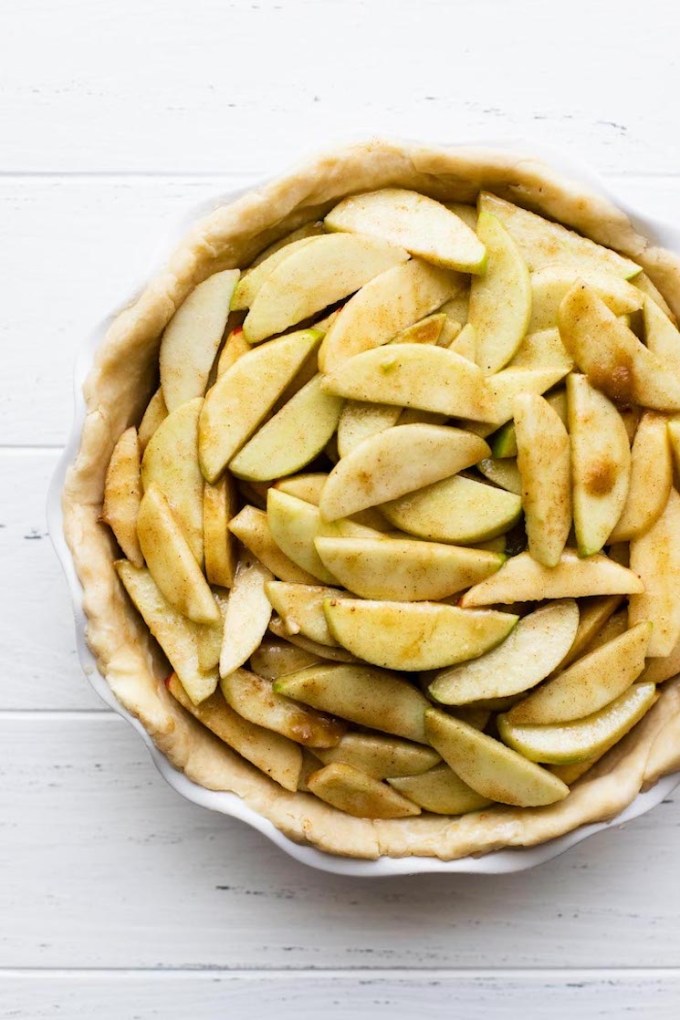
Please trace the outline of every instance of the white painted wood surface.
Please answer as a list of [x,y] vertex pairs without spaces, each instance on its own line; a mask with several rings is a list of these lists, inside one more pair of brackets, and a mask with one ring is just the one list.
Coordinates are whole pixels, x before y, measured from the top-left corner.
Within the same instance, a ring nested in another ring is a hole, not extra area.
[[77,664],[67,592],[45,532],[44,491],[69,428],[72,362],[80,340],[144,271],[171,223],[197,202],[282,168],[317,146],[372,133],[445,141],[491,137],[559,144],[614,180],[620,192],[649,214],[680,218],[680,160],[675,103],[680,87],[677,41],[680,18],[676,1],[576,0],[559,7],[536,0],[419,0],[259,0],[121,0],[113,6],[78,0],[10,2],[0,6],[0,480],[0,668],[0,1017],[133,1018],[289,1018],[309,1015],[406,1020],[418,1014],[474,1020],[534,1016],[676,1018],[680,1013],[680,886],[680,795],[622,830],[603,833],[532,873],[503,877],[435,876],[365,882],[310,872],[240,824],[182,802],[159,778],[137,736],[90,692]]

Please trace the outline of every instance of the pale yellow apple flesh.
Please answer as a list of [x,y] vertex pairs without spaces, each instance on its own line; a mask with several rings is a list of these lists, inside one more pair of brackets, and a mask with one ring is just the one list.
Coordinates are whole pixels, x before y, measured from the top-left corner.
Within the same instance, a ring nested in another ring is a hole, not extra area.
[[231,299],[240,274],[237,268],[216,273],[195,287],[180,306],[166,327],[161,340],[159,355],[161,387],[166,406],[171,412],[190,400],[204,395],[211,369],[227,323]]
[[348,664],[358,664],[359,660],[348,651],[343,648],[321,644],[299,633],[293,634],[289,632],[279,616],[273,616],[270,622],[269,630],[274,635],[287,641],[313,656],[317,660],[328,662]]
[[327,473],[313,473],[301,474],[281,479],[276,484],[276,488],[290,495],[306,501],[318,506],[320,502],[324,486],[328,477]]
[[543,394],[562,380],[567,374],[569,370],[564,363],[543,368],[529,368],[510,366],[502,371],[486,379],[486,403],[487,407],[485,420],[500,426],[512,418],[514,403],[517,396],[526,393]]
[[243,718],[228,705],[219,691],[198,705],[192,703],[181,683],[173,676],[168,684],[169,691],[178,702],[221,740],[285,789],[292,791],[297,790],[302,764],[302,749],[298,744],[279,734],[252,723]]
[[386,502],[455,474],[461,470],[474,464],[489,453],[489,448],[483,440],[469,432],[446,426],[412,424],[389,428],[365,440],[339,461],[330,474],[321,498],[320,511],[328,521],[350,516],[360,510]]
[[199,422],[199,460],[202,472],[208,481],[214,482],[228,463],[253,433],[320,340],[321,334],[313,329],[289,334],[252,351],[238,359],[218,380],[208,393],[201,410]]
[[466,323],[454,339],[448,346],[449,350],[461,357],[463,357],[472,362],[475,362],[477,346],[476,333],[474,328],[470,323]]
[[668,437],[672,454],[672,458],[676,473],[680,474],[680,420],[672,419],[667,423]]
[[632,685],[627,691],[605,707],[582,719],[554,725],[534,725],[514,723],[506,716],[500,716],[498,722],[499,733],[504,741],[530,761],[554,764],[566,764],[590,759],[603,749],[620,740],[646,713],[655,701],[656,689],[653,683],[638,683]]
[[640,272],[635,278],[634,284],[641,292],[649,298],[663,311],[665,315],[675,323],[676,318],[665,299],[653,282],[644,272]]
[[309,667],[277,679],[274,685],[275,692],[360,725],[398,736],[424,744],[428,742],[425,736],[424,719],[429,702],[415,686],[397,675],[361,664],[353,665],[323,665]]
[[441,755],[444,760],[462,780],[481,796],[502,803],[523,807],[535,807],[555,803],[568,795],[568,787],[555,776],[498,741],[463,722],[435,709],[430,709],[426,714],[426,732],[429,742]]
[[277,489],[269,489],[267,501],[267,517],[272,537],[283,553],[308,574],[325,584],[334,585],[335,579],[322,562],[315,548],[314,540],[318,531],[320,516],[319,509],[306,501],[300,500]]
[[259,646],[266,631],[271,617],[271,605],[267,596],[265,586],[273,577],[272,573],[247,551],[240,557],[227,606],[219,667],[221,678],[244,664]]
[[134,427],[130,427],[121,435],[113,449],[106,474],[101,518],[112,530],[120,547],[125,555],[136,567],[145,565],[137,534],[137,520],[142,496],[140,454],[137,432]]
[[521,500],[518,496],[462,476],[455,476],[383,505],[381,510],[390,523],[408,533],[424,539],[468,545],[493,538],[506,531],[516,523],[521,513]]
[[231,303],[231,310],[245,310],[250,308],[262,286],[280,264],[288,258],[298,252],[312,241],[320,233],[314,233],[290,242],[284,246],[280,247],[267,258],[258,262],[257,266],[253,266],[242,275],[235,289]]
[[251,346],[244,337],[243,329],[240,326],[231,330],[219,355],[216,366],[216,378],[218,379],[244,355],[251,351]]
[[647,532],[663,513],[673,483],[673,468],[667,421],[663,415],[653,412],[644,412],[636,431],[631,452],[630,479],[626,501],[620,516],[609,538],[609,542],[629,541]]
[[644,299],[643,312],[643,322],[646,345],[650,351],[662,360],[667,370],[675,374],[680,370],[680,333],[665,311],[661,309],[655,301],[648,297]]
[[228,529],[229,522],[235,515],[237,507],[237,496],[233,479],[226,473],[214,486],[206,482],[204,486],[203,519],[205,574],[210,584],[231,588],[236,567],[236,554],[234,537]]
[[168,411],[163,398],[162,390],[159,388],[150,399],[138,428],[138,436],[140,453],[143,454],[150,440],[160,425],[168,415]]
[[420,808],[413,802],[404,797],[389,786],[369,776],[350,765],[336,762],[326,766],[309,776],[307,783],[309,790],[316,796],[337,809],[355,817],[366,818],[396,819],[410,817],[420,814]]
[[461,605],[470,607],[496,604],[510,604],[514,602],[542,600],[548,598],[578,598],[586,596],[639,593],[645,588],[637,573],[614,562],[602,554],[596,554],[586,559],[580,558],[574,549],[566,549],[555,567],[549,568],[538,563],[526,552],[509,559],[496,574],[474,586],[462,596]]
[[591,642],[607,623],[622,603],[623,595],[611,595],[582,600],[579,604],[579,622],[576,634],[571,647],[559,665],[563,669],[587,651]]
[[491,458],[484,458],[477,464],[477,469],[484,478],[508,492],[522,498],[523,492],[522,480],[516,460],[508,458],[499,459]]
[[672,652],[680,636],[680,495],[672,488],[664,512],[654,525],[641,537],[630,541],[630,568],[639,575],[644,585],[644,590],[640,593],[632,595],[629,601],[629,627],[644,621],[652,621],[653,629],[647,652],[648,657],[667,656]]
[[576,602],[571,599],[549,603],[523,617],[504,641],[494,649],[469,662],[436,674],[429,688],[430,694],[437,702],[454,705],[466,705],[482,699],[505,697],[523,692],[540,683],[557,667],[572,644],[578,627],[579,614]]
[[304,238],[321,235],[326,233],[322,223],[316,220],[304,224],[270,244],[262,251],[258,255],[250,264],[251,269],[256,267],[266,260],[277,251]]
[[[492,451],[494,458],[499,459],[513,458],[517,456],[517,447],[515,426],[514,421],[509,421],[498,430],[492,441]],[[566,426],[567,420],[567,406],[566,389],[561,387],[557,390],[545,396],[546,401],[555,412],[562,423]]]
[[369,238],[345,234],[337,234],[314,237],[299,250],[284,259],[265,280],[255,296],[243,325],[245,337],[250,343],[257,343],[297,324],[362,288],[371,280],[392,267],[406,261],[408,255],[403,249]]
[[266,636],[259,647],[250,658],[250,669],[265,679],[274,680],[285,674],[295,672],[321,661],[318,657],[288,642]]
[[429,771],[442,760],[437,752],[430,748],[394,737],[373,733],[347,732],[334,747],[327,749],[320,749],[317,753],[323,763],[339,762],[353,766],[376,779],[385,779],[390,777],[414,776]]
[[242,543],[251,552],[280,580],[296,583],[315,584],[316,578],[291,560],[279,547],[272,536],[267,513],[247,504],[229,523],[229,529]]
[[338,452],[341,458],[345,457],[362,442],[396,425],[402,414],[402,408],[398,406],[393,406],[354,400],[349,400],[345,402],[338,424],[337,433]]
[[391,786],[427,811],[437,814],[457,816],[482,809],[491,803],[489,799],[479,794],[469,786],[445,763],[440,763],[428,771],[421,774],[390,778],[387,780]]
[[[532,311],[529,332],[549,329],[557,325],[559,305],[567,293],[579,280],[581,271],[575,267],[559,264],[549,265],[531,275],[532,302]],[[602,272],[593,269],[584,274],[588,284],[613,313],[618,316],[637,311],[642,307],[643,297],[638,289],[639,277],[635,282],[635,286],[624,279],[610,272]]]
[[573,360],[563,344],[557,326],[526,334],[509,366],[511,368],[521,368],[537,370],[548,368],[562,368],[569,372],[573,367]]
[[344,593],[341,589],[324,586],[294,584],[278,581],[270,581],[266,586],[267,595],[271,605],[281,618],[289,634],[299,633],[322,645],[335,646],[336,643],[328,628],[323,607],[325,599],[342,597]]
[[441,342],[442,337],[446,339],[448,318],[445,313],[440,312],[427,316],[397,333],[391,343],[412,343],[435,344],[440,343],[441,347],[448,345]]
[[448,605],[430,602],[399,602],[343,599],[326,601],[324,607],[330,631],[338,643],[360,659],[390,669],[414,671],[440,668],[478,656],[501,642],[510,633],[518,618],[512,614],[493,611],[472,612]]
[[497,372],[511,360],[527,331],[531,314],[531,286],[528,269],[519,248],[494,214],[482,209],[478,215],[477,235],[485,246],[488,258],[485,275],[473,278],[470,292],[468,320],[475,330],[477,348],[476,361],[486,376]]
[[213,590],[216,603],[220,612],[220,619],[217,623],[206,625],[195,625],[198,660],[200,668],[205,671],[213,669],[218,666],[219,662],[224,633],[224,622],[230,593],[225,589]]

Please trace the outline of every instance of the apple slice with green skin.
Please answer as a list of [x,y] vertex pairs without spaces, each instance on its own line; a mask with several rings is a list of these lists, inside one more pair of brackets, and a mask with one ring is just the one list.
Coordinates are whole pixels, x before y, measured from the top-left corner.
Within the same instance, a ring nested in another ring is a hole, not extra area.
[[330,662],[334,663],[355,664],[360,661],[348,651],[343,648],[325,645],[317,642],[299,633],[293,634],[288,631],[280,617],[274,615],[270,622],[269,630],[274,635],[287,641],[313,656],[318,660],[322,660],[326,663]]
[[470,589],[463,595],[460,605],[470,607],[498,604],[509,604],[520,601],[539,601],[544,599],[577,598],[588,596],[639,593],[644,590],[644,585],[638,574],[598,553],[584,560],[572,549],[565,549],[558,564],[550,569],[538,563],[526,552],[508,559],[498,572]]
[[161,340],[159,355],[161,390],[168,410],[172,411],[191,399],[204,395],[211,369],[226,326],[231,299],[240,274],[237,268],[216,273],[196,286],[180,306],[166,327]]
[[481,796],[493,801],[523,807],[534,807],[548,805],[564,799],[568,794],[569,788],[555,776],[498,741],[463,722],[434,708],[426,712],[426,732],[429,742],[441,755],[444,760],[462,780]]
[[238,669],[220,679],[220,687],[225,700],[239,715],[250,722],[281,734],[303,745],[322,748],[335,746],[340,740],[347,726],[341,721],[320,713],[314,709],[296,703],[274,691],[272,682],[244,669]]
[[389,786],[363,773],[352,766],[336,762],[326,766],[309,776],[307,784],[311,793],[342,812],[359,818],[390,819],[411,817],[420,814],[420,807],[400,794]]
[[513,204],[490,193],[480,193],[478,208],[491,213],[499,219],[520,249],[531,272],[556,264],[574,269],[585,277],[591,272],[609,272],[628,280],[640,273],[640,266],[610,249],[602,246],[566,227]]
[[384,346],[355,355],[325,376],[323,387],[325,391],[357,400],[408,407],[445,414],[450,417],[462,417],[480,421],[487,421],[490,413],[485,381],[480,369],[469,361],[443,348],[417,344],[401,344]]
[[232,477],[226,474],[214,485],[204,483],[203,521],[205,572],[208,583],[228,588],[233,585],[236,566],[236,554],[234,537],[228,529],[229,523],[237,511],[237,495]]
[[585,376],[572,374],[567,381],[567,388],[571,450],[573,515],[576,538],[580,554],[587,557],[599,551],[609,539],[626,503],[631,469],[631,454],[626,430],[615,406],[601,393],[592,387]]
[[100,519],[111,528],[121,549],[127,558],[137,567],[143,567],[144,561],[137,534],[137,521],[142,494],[141,488],[140,455],[137,432],[134,427],[130,427],[121,435],[113,449],[106,474],[104,489],[104,497]]
[[316,656],[285,641],[266,636],[251,657],[250,662],[250,669],[265,679],[274,680],[288,673],[295,672],[323,661]]
[[498,570],[504,561],[504,556],[480,550],[408,539],[380,539],[346,537],[332,538],[316,537],[315,544],[323,563],[346,589],[364,598],[397,601],[413,601],[442,599],[468,587]]
[[199,420],[199,461],[203,474],[208,481],[214,482],[228,463],[254,432],[320,340],[321,333],[312,329],[288,334],[242,356],[217,380],[204,401]]
[[323,489],[328,477],[326,473],[320,472],[316,473],[304,473],[279,480],[275,487],[290,495],[318,506],[320,502]]
[[340,665],[320,664],[279,678],[274,684],[274,690],[280,694],[363,726],[426,744],[424,718],[429,702],[415,686],[396,674],[370,667],[364,664]]
[[526,334],[510,364],[509,368],[520,368],[538,370],[544,369],[549,367],[560,368],[570,371],[574,364],[573,359],[564,346],[557,326]]
[[470,787],[445,763],[441,763],[422,774],[389,778],[388,781],[391,786],[427,811],[437,814],[456,816],[479,810],[491,803],[489,799],[480,795]]
[[636,404],[655,410],[680,411],[680,376],[667,371],[663,359],[645,346],[625,323],[612,313],[591,288],[580,282],[570,290],[561,303],[558,317],[560,333],[563,342],[579,367],[588,377],[592,385],[619,404]]
[[173,675],[168,685],[169,692],[180,704],[226,744],[284,788],[291,791],[297,790],[302,764],[302,750],[299,745],[286,737],[245,720],[228,705],[219,690],[200,704],[193,703],[182,684]]
[[571,599],[549,603],[522,618],[502,644],[483,655],[460,666],[438,673],[429,687],[430,695],[440,703],[454,705],[470,704],[482,699],[505,697],[523,692],[540,683],[557,667],[572,644],[578,627],[579,613],[576,602]]
[[501,425],[512,418],[514,402],[518,395],[529,393],[541,395],[561,381],[568,373],[568,368],[564,364],[541,368],[527,368],[511,366],[493,376],[487,378],[487,420],[495,425]]
[[322,221],[315,220],[304,224],[270,244],[262,251],[258,255],[250,264],[250,269],[255,268],[266,260],[277,251],[304,238],[326,234]]
[[370,238],[344,234],[316,236],[298,250],[284,258],[266,278],[257,292],[243,324],[245,338],[251,343],[258,343],[264,339],[280,333],[360,289],[375,277],[409,258],[403,249]]
[[393,266],[364,286],[346,303],[326,334],[319,353],[320,370],[326,373],[333,372],[351,357],[388,343],[400,332],[437,309],[460,289],[462,276],[428,264],[418,259],[412,259],[405,264]]
[[272,611],[265,587],[268,582],[273,579],[272,573],[250,553],[246,553],[240,558],[226,611],[224,634],[219,663],[220,676],[224,677],[244,664],[259,646],[268,627]]
[[553,764],[567,764],[590,759],[603,749],[622,739],[646,713],[656,699],[656,685],[649,683],[638,683],[631,686],[627,691],[605,707],[579,720],[553,725],[532,725],[512,722],[506,714],[498,718],[499,733],[504,742],[531,761]]
[[318,530],[320,518],[319,509],[307,502],[273,488],[268,491],[267,506],[267,517],[272,537],[283,553],[309,575],[325,584],[335,585],[335,579],[324,566],[315,548],[314,541]]
[[362,442],[396,425],[402,415],[402,408],[396,406],[384,405],[367,402],[350,400],[345,402],[339,421],[337,431],[337,438],[338,450],[341,458],[345,457]]
[[229,529],[241,542],[251,552],[271,571],[273,575],[281,580],[294,583],[315,584],[317,579],[291,560],[278,546],[272,535],[267,514],[253,506],[247,505],[229,522]]
[[[580,270],[560,263],[553,265],[549,265],[531,275],[532,302],[532,312],[529,327],[529,332],[551,329],[557,325],[559,305],[570,289],[578,282]],[[584,276],[588,284],[615,315],[623,315],[637,311],[642,307],[643,297],[637,287],[611,272],[602,272],[598,270],[591,270]]]
[[549,567],[557,564],[566,544],[572,523],[571,500],[571,452],[569,435],[559,417],[544,398],[530,393],[515,398],[514,415],[518,452],[517,461],[522,487],[521,493],[530,555],[539,562]]
[[140,453],[143,454],[149,442],[156,431],[168,415],[168,411],[163,397],[162,390],[159,388],[150,399],[138,428],[138,437]]
[[646,620],[653,622],[653,630],[647,652],[648,657],[667,656],[672,652],[680,636],[680,495],[672,488],[664,512],[654,525],[642,536],[630,542],[630,568],[638,573],[644,584],[643,593],[632,595],[629,601],[629,627]]
[[651,624],[641,623],[581,658],[512,708],[505,716],[511,724],[553,724],[581,719],[603,708],[626,692],[644,669],[646,652],[651,632]]
[[212,593],[173,514],[167,501],[158,486],[152,484],[146,491],[140,503],[137,525],[139,541],[143,555],[153,579],[167,600],[182,614],[197,623],[218,623],[220,618]]
[[168,601],[157,586],[148,570],[135,567],[125,559],[114,563],[118,576],[135,606],[143,618],[149,630],[161,647],[172,667],[176,671],[193,702],[198,703],[213,694],[218,682],[218,674],[216,669],[204,671],[199,666],[196,633],[196,626],[179,613]]
[[279,248],[266,259],[244,272],[235,289],[231,303],[231,310],[245,310],[250,308],[262,286],[280,264],[292,255],[298,252],[312,241],[319,234],[315,234],[292,241],[286,245]]
[[471,228],[452,211],[437,201],[416,192],[397,188],[383,188],[377,191],[350,196],[337,204],[325,218],[325,226],[332,231],[346,231],[372,236],[401,247],[430,263],[467,273],[482,273],[486,265],[486,251],[483,243]]
[[673,468],[666,417],[654,412],[645,412],[640,421],[632,445],[630,479],[626,501],[621,514],[609,538],[609,542],[629,541],[645,533],[659,519],[666,505],[673,481]]
[[571,647],[559,665],[559,669],[564,669],[588,650],[590,643],[602,629],[622,603],[623,595],[612,595],[583,600],[579,605],[579,622],[576,634]]
[[507,458],[503,459],[483,458],[477,466],[480,473],[485,478],[506,491],[521,497],[523,490],[521,477],[516,460]]
[[[491,445],[494,458],[499,459],[513,458],[517,456],[517,446],[515,426],[514,421],[509,421],[498,430],[494,437]],[[567,407],[566,389],[560,387],[556,392],[548,394],[544,398],[557,415],[562,423],[566,425],[568,416]]]
[[418,775],[431,769],[441,761],[440,756],[433,749],[394,737],[370,733],[347,732],[333,748],[320,750],[317,755],[324,764],[339,762],[353,766],[376,779]]
[[168,415],[158,427],[146,447],[142,461],[141,473],[142,485],[146,491],[153,483],[159,487],[168,501],[198,563],[203,564],[203,489],[204,481],[198,463],[198,422],[204,400],[200,397],[186,403]]
[[467,545],[491,539],[511,528],[521,516],[521,500],[518,496],[462,476],[457,475],[383,505],[381,511],[390,523],[407,533],[433,541]]
[[419,424],[392,427],[366,440],[339,461],[330,474],[322,495],[320,510],[327,521],[347,517],[365,508],[383,503],[455,474],[461,470],[474,464],[490,452],[486,442],[471,433],[451,427]]
[[312,460],[321,452],[336,429],[342,408],[343,401],[338,397],[324,393],[321,389],[322,376],[317,374],[284,405],[273,418],[269,419],[230,462],[229,470],[238,477],[259,481],[266,481],[280,478],[298,471]]
[[483,208],[478,215],[477,235],[486,248],[488,261],[485,274],[472,279],[469,303],[469,323],[474,327],[477,341],[476,361],[486,376],[497,372],[511,360],[527,331],[531,313],[531,286],[528,269],[519,248],[497,218]]
[[240,326],[229,332],[227,338],[218,358],[216,369],[216,378],[218,379],[239,360],[239,358],[251,351],[251,347],[245,339],[242,327]]
[[492,610],[472,612],[445,604],[429,602],[404,602],[344,599],[340,600],[328,599],[324,606],[329,628],[338,643],[364,661],[390,669],[413,671],[439,668],[479,656],[504,640],[517,622],[518,616]]
[[272,606],[282,619],[285,626],[289,633],[294,634],[300,633],[322,645],[336,646],[336,642],[328,629],[323,607],[325,599],[342,597],[343,593],[340,589],[323,586],[302,585],[276,581],[270,581],[266,586],[267,595]]

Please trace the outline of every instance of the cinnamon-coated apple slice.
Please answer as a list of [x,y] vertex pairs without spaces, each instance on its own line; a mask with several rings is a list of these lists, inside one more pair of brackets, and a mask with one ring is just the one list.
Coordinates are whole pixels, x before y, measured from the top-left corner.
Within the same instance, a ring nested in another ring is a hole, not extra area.
[[168,411],[163,396],[162,390],[159,388],[150,399],[138,428],[138,436],[140,453],[143,454],[150,440],[160,425],[168,415]]
[[[573,266],[556,263],[545,267],[531,274],[532,308],[529,332],[549,329],[557,325],[559,305],[567,293],[578,281],[581,270]],[[643,296],[638,289],[638,278],[633,284],[611,272],[590,269],[582,275],[600,298],[616,316],[638,311],[643,305]]]
[[300,633],[290,633],[279,616],[274,615],[271,619],[269,629],[272,634],[289,642],[300,649],[310,654],[318,661],[347,664],[353,664],[360,663],[358,659],[344,648],[326,645],[317,642]]
[[104,497],[100,519],[110,526],[124,554],[136,567],[145,565],[137,534],[137,520],[142,494],[140,456],[137,432],[134,427],[130,427],[121,435],[113,449],[107,470],[104,487]]
[[344,734],[340,740],[333,748],[319,749],[318,756],[325,765],[336,761],[353,766],[376,779],[385,779],[389,777],[409,777],[422,774],[436,766],[441,760],[437,752],[428,747],[395,737],[374,733],[350,732]]
[[279,248],[268,257],[245,271],[238,282],[232,297],[231,310],[245,310],[250,308],[257,294],[265,282],[278,266],[290,256],[298,252],[324,231],[320,231],[313,234],[298,238]]
[[673,481],[673,466],[666,417],[658,413],[646,411],[642,416],[634,437],[631,455],[630,479],[626,501],[620,516],[609,538],[609,542],[629,541],[645,533],[660,517],[666,505]]
[[427,811],[437,814],[456,816],[479,810],[492,803],[487,797],[482,796],[465,783],[446,763],[442,762],[424,773],[399,777],[391,777],[387,780],[391,786]]
[[266,593],[273,608],[279,615],[289,633],[294,634],[300,633],[318,643],[334,647],[336,643],[329,630],[323,608],[325,599],[342,597],[344,593],[341,589],[318,585],[293,584],[279,581],[269,581],[266,586]]
[[670,655],[680,637],[680,495],[672,488],[664,511],[654,525],[642,536],[630,542],[630,568],[639,575],[644,585],[644,590],[640,593],[632,595],[629,601],[629,627],[643,621],[652,621],[653,629],[647,652],[649,657]]
[[352,766],[336,762],[326,766],[309,776],[307,783],[309,790],[317,797],[347,814],[361,818],[374,818],[391,819],[411,817],[420,814],[420,807],[387,785],[369,776]]
[[280,580],[305,584],[315,584],[317,579],[290,559],[278,546],[272,534],[267,514],[254,506],[247,505],[229,522],[229,530],[249,550]]
[[266,631],[271,617],[271,605],[266,593],[266,584],[273,579],[272,573],[251,554],[246,552],[239,561],[227,606],[224,627],[224,635],[219,662],[220,676],[224,677],[244,664],[259,646]]
[[333,585],[336,580],[324,565],[319,556],[314,543],[319,527],[320,513],[318,508],[307,502],[273,488],[268,491],[267,506],[267,519],[272,537],[283,553],[306,573],[324,584]]
[[237,503],[237,496],[233,479],[226,472],[214,486],[206,482],[204,486],[203,518],[205,573],[209,583],[230,589],[233,583],[236,566],[235,538],[228,528],[229,523],[236,513]]

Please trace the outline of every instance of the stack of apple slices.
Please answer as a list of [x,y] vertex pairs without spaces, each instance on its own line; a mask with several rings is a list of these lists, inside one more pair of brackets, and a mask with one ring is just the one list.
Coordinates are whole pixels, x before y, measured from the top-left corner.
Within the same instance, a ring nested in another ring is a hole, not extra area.
[[115,562],[119,578],[170,663],[169,693],[194,717],[281,787],[320,798],[341,811],[368,818],[402,818],[429,811],[454,816],[498,803],[528,807],[552,804],[636,724],[657,699],[657,686],[680,669],[680,496],[673,486],[673,459],[680,455],[680,334],[661,294],[633,261],[491,194],[480,194],[477,209],[395,188],[345,198],[326,215],[269,247],[248,269],[220,271],[194,288],[166,327],[160,346],[160,384],[139,424],[124,431],[111,455],[102,513],[125,557]]

